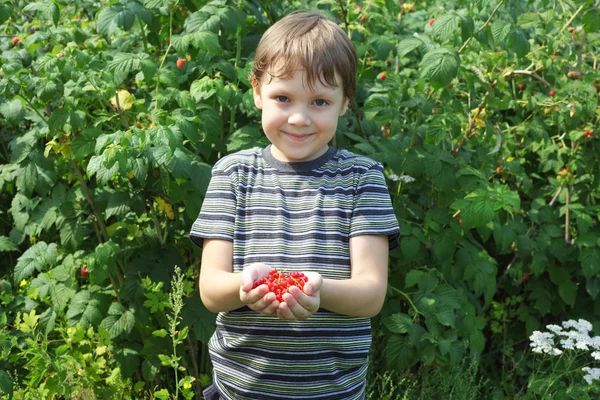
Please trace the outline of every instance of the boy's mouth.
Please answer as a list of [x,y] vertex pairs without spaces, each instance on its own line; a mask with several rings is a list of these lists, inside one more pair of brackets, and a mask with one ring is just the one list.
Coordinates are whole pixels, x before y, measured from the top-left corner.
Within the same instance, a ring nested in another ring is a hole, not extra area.
[[311,134],[297,134],[284,131],[281,131],[291,140],[296,142],[300,142],[304,141],[311,136],[313,135]]

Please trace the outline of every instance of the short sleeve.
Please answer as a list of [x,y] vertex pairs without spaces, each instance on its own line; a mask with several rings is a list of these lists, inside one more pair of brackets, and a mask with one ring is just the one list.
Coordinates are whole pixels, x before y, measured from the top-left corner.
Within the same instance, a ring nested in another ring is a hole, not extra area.
[[204,239],[219,239],[233,241],[234,233],[237,197],[236,192],[236,183],[230,170],[235,168],[223,169],[218,162],[212,169],[212,176],[199,214],[196,220],[193,224],[189,236],[193,243],[201,247]]
[[389,240],[389,245],[390,249],[397,247],[399,235],[399,225],[393,209],[388,189],[383,172],[382,166],[378,163],[365,171],[360,175],[356,186],[350,232],[350,237],[361,235],[387,235]]

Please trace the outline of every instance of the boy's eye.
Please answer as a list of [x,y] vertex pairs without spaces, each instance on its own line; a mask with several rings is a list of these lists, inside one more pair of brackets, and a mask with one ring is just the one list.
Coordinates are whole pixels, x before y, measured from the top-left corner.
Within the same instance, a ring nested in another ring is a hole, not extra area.
[[276,96],[275,99],[280,102],[287,102],[288,100],[289,99],[285,96],[278,95],[280,96]]
[[328,105],[328,102],[327,101],[322,99],[315,100],[315,104],[320,107]]

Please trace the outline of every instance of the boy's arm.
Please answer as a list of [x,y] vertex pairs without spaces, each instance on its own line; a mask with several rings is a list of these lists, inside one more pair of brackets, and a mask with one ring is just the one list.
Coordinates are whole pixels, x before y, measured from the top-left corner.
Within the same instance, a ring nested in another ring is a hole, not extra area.
[[337,313],[352,316],[373,317],[379,313],[383,305],[387,291],[388,263],[389,250],[388,237],[383,235],[362,235],[351,237],[350,243],[351,279],[341,280],[324,279],[321,289],[321,307]]
[[[344,315],[363,317],[372,317],[378,314],[384,302],[387,289],[388,261],[389,248],[388,237],[383,235],[363,235],[350,238],[351,278],[341,280],[323,279],[319,290],[312,296],[307,296],[296,288],[291,292],[292,296],[284,295],[285,304],[281,304],[278,311],[278,317],[285,319],[307,319],[314,309],[314,303],[320,296],[320,305],[316,306]],[[321,283],[316,279],[316,287]],[[311,284],[310,279],[307,285]]]
[[275,294],[267,294],[268,288],[264,284],[255,289],[251,289],[253,282],[268,274],[271,268],[265,264],[253,264],[249,266],[241,273],[233,273],[233,243],[227,240],[213,239],[204,239],[203,244],[202,257],[199,280],[200,294],[202,301],[207,309],[213,312],[229,311],[247,306],[256,311],[269,315],[274,313],[279,304],[275,299]]

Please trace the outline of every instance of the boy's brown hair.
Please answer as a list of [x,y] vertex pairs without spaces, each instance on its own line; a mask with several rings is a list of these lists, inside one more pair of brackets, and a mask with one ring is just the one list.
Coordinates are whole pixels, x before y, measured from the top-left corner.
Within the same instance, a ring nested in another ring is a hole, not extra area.
[[[270,27],[262,37],[257,48],[253,68],[250,75],[250,79],[253,84],[259,84],[265,73],[283,79],[290,77],[298,70],[305,70],[308,85],[311,91],[316,80],[327,86],[336,88],[339,84],[335,78],[336,71],[342,81],[344,96],[349,99],[354,95],[356,88],[357,56],[355,47],[350,39],[338,25],[318,13],[305,11],[293,13],[283,18]],[[277,63],[277,71],[273,70]]]

